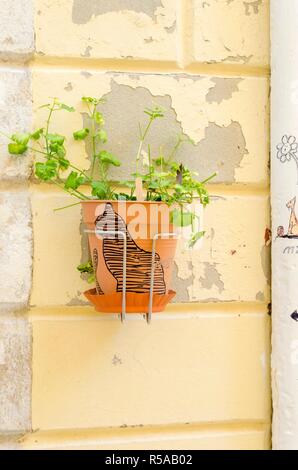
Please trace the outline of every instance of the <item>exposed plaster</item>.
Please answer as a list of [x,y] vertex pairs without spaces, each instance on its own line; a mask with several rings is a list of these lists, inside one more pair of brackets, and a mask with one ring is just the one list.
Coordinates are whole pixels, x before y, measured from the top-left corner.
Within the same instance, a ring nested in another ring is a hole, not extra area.
[[77,296],[73,297],[70,301],[65,304],[68,306],[83,306],[90,305],[88,301],[87,300],[85,301],[78,297],[81,295],[81,292],[78,291]]
[[215,84],[210,89],[206,97],[206,101],[210,103],[215,103],[219,104],[225,100],[230,99],[235,92],[239,91],[238,84],[244,79],[240,78],[219,78],[215,77],[210,80]]
[[91,52],[92,48],[91,46],[87,46],[83,54],[82,52],[81,55],[83,57],[89,57],[91,56]]
[[239,54],[235,56],[228,56],[223,59],[222,62],[234,62],[238,63],[247,64],[253,59],[253,55],[245,56],[239,55]]
[[[259,12],[259,7],[263,4],[263,0],[247,0],[249,1],[244,1],[242,2],[244,6],[245,10],[245,15],[249,16],[252,14],[258,14]],[[227,5],[229,5],[235,2],[236,0],[226,0]],[[237,0],[237,2],[240,1],[238,0]]]
[[265,296],[263,292],[259,291],[256,295],[256,300],[262,302],[266,301],[265,300]]
[[262,5],[263,1],[264,0],[254,0],[256,1],[248,2],[243,2],[245,9],[245,15],[249,16],[252,14],[258,14],[259,12],[259,7]]
[[87,79],[92,77],[92,73],[91,73],[87,71],[81,71],[81,75],[83,75],[86,79],[87,77]]
[[155,19],[155,12],[157,7],[163,7],[161,0],[152,0],[144,2],[143,0],[73,0],[72,13],[72,21],[76,24],[86,24],[91,20],[93,16],[97,16],[112,12],[116,12],[133,11],[137,13],[143,13],[149,16],[153,19]]
[[[204,79],[204,77],[199,75],[195,75],[187,73],[174,73],[166,74],[162,72],[155,72],[153,77],[165,77],[165,75],[169,76],[173,79],[177,80],[178,81],[181,79],[188,79],[192,81],[192,82],[196,82]],[[106,73],[109,75],[114,79],[121,76],[126,77],[128,77],[135,81],[141,80],[140,79],[140,77],[144,76],[148,76],[148,72],[132,72],[130,73],[118,71],[115,71],[117,70]],[[117,85],[120,86],[127,86],[125,85]]]
[[112,360],[112,364],[115,366],[120,365],[122,365],[122,361],[120,357],[118,357],[115,353]]
[[176,19],[171,26],[165,26],[164,29],[170,34],[174,33],[177,27],[177,24]]
[[189,289],[193,284],[194,280],[193,267],[191,262],[189,260],[188,264],[189,270],[191,273],[189,277],[185,279],[180,276],[178,272],[178,266],[176,262],[175,263],[174,261],[172,282],[173,290],[176,291],[176,295],[174,299],[174,302],[182,303],[185,302],[189,302]]
[[[154,95],[145,87],[134,87],[118,84],[112,79],[111,84],[111,91],[103,97],[105,102],[99,106],[105,117],[106,127],[109,138],[105,148],[121,158],[123,163],[121,167],[113,170],[113,177],[118,180],[129,176],[134,170],[134,158],[136,154],[138,143],[138,123],[144,126],[147,119],[143,109],[157,105],[161,106],[165,111],[165,118],[153,124],[150,133],[150,137],[145,143],[145,147],[150,142],[152,155],[157,155],[162,147],[164,154],[169,154],[176,143],[178,135],[185,135],[180,121],[178,121],[176,112],[173,107],[171,95]],[[232,121],[228,126],[220,126],[211,121],[205,131],[205,137],[196,144],[185,144],[181,146],[175,158],[199,173],[202,179],[207,177],[213,172],[217,172],[216,181],[231,182],[235,181],[235,171],[240,165],[243,158],[247,153],[245,140],[240,123]],[[91,143],[89,138],[85,142],[88,155],[91,156]],[[228,91],[221,90],[217,96],[226,96],[232,88],[228,84]],[[87,115],[83,116],[84,126],[87,125]]]
[[71,82],[68,82],[66,86],[63,88],[67,91],[72,91],[73,90],[73,86]]
[[215,263],[212,264],[208,262],[204,262],[204,277],[200,277],[199,281],[200,281],[201,286],[205,289],[210,289],[214,286],[216,286],[220,294],[221,293],[222,293],[224,289],[224,282],[222,281],[220,273],[217,271]]

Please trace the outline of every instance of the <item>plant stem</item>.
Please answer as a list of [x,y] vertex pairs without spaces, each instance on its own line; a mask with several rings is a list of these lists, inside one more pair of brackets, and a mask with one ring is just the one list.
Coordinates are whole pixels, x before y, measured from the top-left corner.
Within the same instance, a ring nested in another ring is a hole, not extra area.
[[85,199],[84,198],[77,195],[73,192],[72,192],[64,187],[64,185],[60,184],[56,181],[54,180],[52,180],[50,181],[61,189],[65,191],[71,195],[72,196],[74,196],[81,200]]
[[84,199],[89,200],[90,198],[76,189],[77,190],[72,190],[74,191],[79,195],[83,197]]
[[144,141],[147,135],[152,123],[154,119],[155,118],[150,117],[149,121],[145,129],[144,133],[140,135],[140,141],[138,150],[136,158],[136,172],[138,175],[139,166],[139,162],[142,149]]
[[78,203],[75,203],[65,206],[58,208],[53,209],[54,211],[58,211],[63,210],[67,208],[69,208],[80,204],[80,202],[76,202]]
[[170,162],[176,153],[178,149],[182,142],[181,136],[179,136],[178,140],[173,149],[169,157],[168,161]]
[[213,174],[206,179],[201,182],[201,184],[204,184],[208,182],[216,176],[217,176],[217,172],[214,172]]
[[[33,152],[35,152],[44,156],[44,158],[52,158],[58,161],[59,161],[59,158],[54,155],[38,150],[32,147],[28,146],[27,148]],[[89,182],[92,181],[91,179],[84,171],[70,163],[69,166],[71,168],[77,171],[85,177]]]
[[46,148],[48,154],[49,152],[48,137],[50,122],[54,109],[55,105],[55,100],[54,98],[53,103],[50,109],[50,110],[46,123],[46,132],[45,134]]
[[2,135],[13,142],[13,139],[12,141],[11,136],[8,135],[2,131],[0,131],[1,136]]
[[93,107],[93,111],[90,117],[91,117],[92,125],[91,129],[92,147],[93,156],[92,160],[91,175],[91,180],[93,179],[94,169],[95,171],[96,152],[96,139],[94,133],[95,132],[94,119],[96,109],[96,105],[94,103]]

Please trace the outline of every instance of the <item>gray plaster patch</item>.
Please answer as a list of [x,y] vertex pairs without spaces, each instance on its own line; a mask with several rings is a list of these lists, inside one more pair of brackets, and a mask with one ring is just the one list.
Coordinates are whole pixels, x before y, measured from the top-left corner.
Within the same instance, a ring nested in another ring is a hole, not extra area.
[[87,71],[81,71],[81,76],[82,74],[85,78],[89,79],[88,78],[92,77],[92,73],[91,73]]
[[[228,56],[221,61],[224,62],[232,62],[244,64],[248,64],[253,57],[253,55],[247,56],[242,56],[238,54],[239,55],[232,56]],[[209,63],[216,63],[216,61],[212,61]]]
[[155,11],[157,7],[162,7],[161,0],[151,0],[147,1],[141,0],[73,0],[72,15],[72,21],[76,24],[85,24],[89,22],[93,16],[97,16],[112,12],[133,11],[137,13],[143,13],[155,19]]
[[211,88],[206,96],[206,101],[210,103],[215,103],[220,104],[222,101],[230,99],[235,92],[239,91],[238,85],[243,80],[240,78],[215,78],[210,79],[215,85]]
[[83,57],[90,57],[91,55],[92,48],[91,46],[87,46],[83,54],[82,52],[81,55]]
[[[178,275],[178,268],[176,263],[174,262],[173,270],[172,283],[172,287],[175,292],[176,292],[176,296],[174,297],[173,302],[180,303],[190,302],[189,295],[188,288],[193,284],[194,276],[193,271],[188,279],[181,279]],[[192,271],[192,265],[190,261],[189,263],[189,267]]]
[[[135,158],[138,146],[139,122],[143,128],[147,122],[147,117],[144,113],[145,108],[157,105],[162,107],[165,111],[165,117],[154,122],[149,135],[144,145],[144,150],[150,143],[152,156],[156,156],[162,148],[165,155],[169,155],[177,141],[179,135],[185,135],[172,104],[172,100],[169,95],[159,96],[153,96],[148,89],[141,87],[133,88],[126,85],[119,85],[112,79],[110,92],[103,96],[105,103],[100,105],[100,109],[104,114],[108,139],[105,149],[117,155],[122,160],[122,165],[118,168],[114,169],[111,175],[115,180],[127,179],[135,169]],[[176,155],[176,160],[182,162],[190,168],[198,172],[201,179],[207,178],[213,172],[218,172],[217,176],[213,181],[229,183],[235,181],[235,172],[247,152],[245,139],[240,124],[234,121],[226,127],[210,122],[205,131],[205,137],[196,144],[182,144]],[[89,155],[91,154],[91,144],[90,139],[86,139],[86,148]],[[84,125],[88,124],[85,116]]]
[[112,364],[115,366],[120,365],[122,365],[122,360],[119,356],[118,357],[115,353],[112,360]]
[[174,33],[177,27],[177,24],[176,19],[171,26],[167,26],[163,28],[170,34]]
[[204,262],[204,277],[200,277],[199,282],[200,280],[201,286],[205,289],[210,289],[214,286],[216,286],[220,294],[221,293],[222,293],[224,289],[224,284],[219,273],[216,268],[216,264],[214,263],[212,264],[208,262]]
[[258,14],[259,12],[259,7],[262,5],[263,1],[264,0],[254,0],[256,1],[248,2],[243,2],[245,9],[245,13],[248,17],[249,16],[252,14]]
[[73,86],[71,82],[68,82],[66,86],[63,88],[67,91],[72,91],[73,90]]
[[19,318],[2,318],[0,321],[0,431],[16,431],[14,432],[30,430],[31,406],[31,372],[30,368],[31,360],[31,327],[27,320]]
[[[73,306],[71,307],[78,306],[84,306],[89,305],[89,302],[87,300],[85,301],[79,298],[80,293],[81,294],[79,291],[78,296],[74,297],[68,302],[65,304],[68,306]],[[86,290],[88,290],[88,286],[87,288],[86,286]],[[91,287],[91,286],[89,287],[90,289]],[[78,274],[79,276],[79,273]]]
[[262,302],[266,301],[265,300],[265,296],[263,292],[259,291],[256,295],[256,300]]

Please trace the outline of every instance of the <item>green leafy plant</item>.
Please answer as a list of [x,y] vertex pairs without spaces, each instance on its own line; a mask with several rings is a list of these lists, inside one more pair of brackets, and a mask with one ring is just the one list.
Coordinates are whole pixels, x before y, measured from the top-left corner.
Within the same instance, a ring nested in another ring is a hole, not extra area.
[[[215,175],[215,173],[203,181],[198,181],[198,175],[179,162],[175,160],[176,154],[181,145],[193,145],[192,141],[183,135],[179,136],[172,150],[168,155],[164,155],[161,148],[158,155],[152,155],[151,146],[147,147],[147,162],[143,158],[144,146],[154,122],[163,118],[165,114],[164,110],[158,106],[143,111],[149,117],[143,129],[139,124],[139,141],[135,161],[135,170],[129,181],[119,182],[112,181],[108,174],[111,167],[119,167],[122,161],[103,147],[109,138],[104,128],[105,120],[99,109],[104,100],[86,96],[81,99],[86,108],[85,127],[74,131],[72,137],[77,142],[86,141],[91,149],[91,169],[81,169],[74,165],[67,157],[66,136],[53,132],[53,123],[56,112],[65,112],[72,113],[76,110],[56,98],[40,107],[48,111],[44,126],[35,130],[31,133],[16,133],[6,136],[10,141],[8,145],[8,152],[18,158],[30,151],[35,155],[34,174],[40,180],[54,184],[79,200],[99,199],[104,200],[136,200],[136,178],[141,179],[146,201],[161,201],[172,207],[171,214],[171,221],[174,225],[182,227],[189,226],[193,229],[189,244],[193,246],[205,232],[195,231],[196,213],[188,206],[197,198],[204,207],[209,203],[209,197],[206,185]],[[93,275],[92,262],[78,266],[78,271]],[[129,192],[122,192],[118,190],[120,184],[125,185]]]
[[77,266],[77,270],[82,274],[86,274],[87,276],[87,282],[91,284],[92,283],[95,281],[95,274],[91,259],[87,263],[83,263]]

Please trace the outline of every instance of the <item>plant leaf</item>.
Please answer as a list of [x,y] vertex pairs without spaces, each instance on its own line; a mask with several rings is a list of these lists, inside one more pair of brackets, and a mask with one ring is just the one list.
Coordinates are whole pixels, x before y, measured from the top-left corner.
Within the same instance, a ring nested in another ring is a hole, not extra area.
[[73,136],[75,140],[83,140],[87,137],[89,133],[89,129],[88,128],[84,128],[82,129],[77,131],[73,133]]
[[46,137],[48,141],[52,144],[57,144],[59,146],[63,145],[64,141],[65,141],[65,137],[61,135],[57,134],[47,134]]
[[102,143],[106,143],[107,141],[107,134],[105,130],[104,129],[100,129],[96,134],[95,137],[97,137]]
[[40,179],[46,181],[48,181],[52,179],[57,176],[57,173],[58,165],[57,161],[48,159],[45,163],[39,162],[38,161],[35,165],[35,175]]
[[170,219],[172,223],[176,226],[184,227],[187,226],[191,225],[195,217],[193,213],[181,210],[182,209],[173,209],[171,212]]
[[199,231],[201,232],[197,232],[193,234],[192,234],[191,238],[188,243],[188,245],[191,249],[196,244],[198,240],[202,238],[205,234],[205,231]]
[[148,115],[152,120],[157,118],[161,118],[164,117],[164,109],[158,106],[155,106],[155,107],[151,109],[152,108],[146,108],[144,111],[144,113]]
[[92,195],[98,198],[99,199],[104,199],[107,197],[108,189],[108,188],[105,182],[101,181],[94,181],[91,183],[92,191]]
[[30,134],[30,138],[34,140],[39,140],[39,139],[42,134],[44,129],[42,128],[39,129],[34,132],[35,133]]
[[59,168],[64,171],[68,169],[70,165],[70,161],[69,160],[62,157],[60,158],[59,159]]
[[94,115],[94,119],[97,124],[99,125],[103,125],[104,123],[103,115],[99,111],[95,111]]
[[112,154],[104,150],[105,151],[101,151],[98,155],[99,160],[100,159],[102,163],[110,164],[114,166],[119,167],[121,164],[120,160],[119,160]]
[[84,177],[79,175],[77,172],[73,171],[68,175],[64,185],[65,189],[71,189],[75,190],[86,181]]
[[18,144],[25,145],[27,145],[29,141],[30,137],[30,134],[26,133],[16,133],[11,136],[11,139]]
[[8,150],[10,154],[15,155],[20,155],[26,152],[27,148],[27,145],[22,144],[18,143],[9,143],[8,146]]
[[69,112],[75,112],[75,108],[71,106],[67,105],[63,103],[58,103],[59,108],[65,110]]
[[82,273],[86,273],[93,274],[94,272],[94,271],[91,259],[87,263],[83,263],[77,266],[77,270]]

